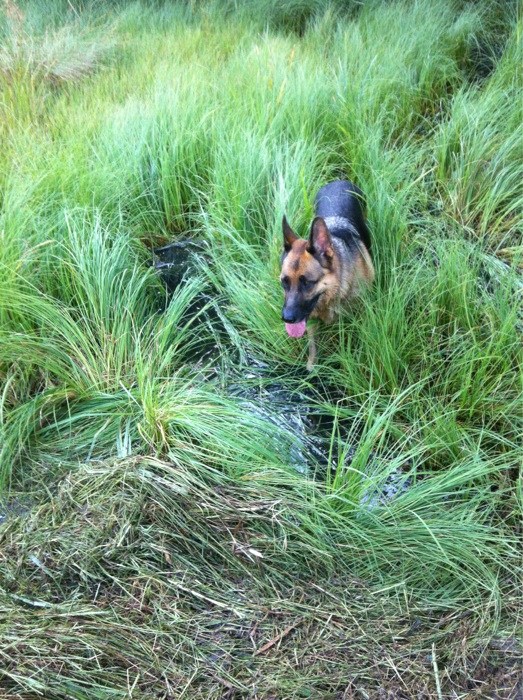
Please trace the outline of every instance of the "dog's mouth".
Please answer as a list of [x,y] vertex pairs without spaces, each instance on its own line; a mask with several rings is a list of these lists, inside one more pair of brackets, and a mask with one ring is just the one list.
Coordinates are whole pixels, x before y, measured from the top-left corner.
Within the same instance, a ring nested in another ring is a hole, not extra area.
[[300,308],[300,312],[304,314],[304,315],[301,321],[297,323],[285,323],[286,331],[291,338],[301,338],[304,334],[306,330],[306,324],[309,317],[316,307],[322,293],[319,293]]
[[[320,291],[316,296],[309,300],[307,300],[296,307],[291,305],[290,309],[294,317],[298,316],[302,316],[302,320],[296,323],[285,323],[286,331],[291,338],[301,338],[304,334],[306,330],[306,324],[311,314],[315,309],[322,294]],[[289,315],[289,310],[284,306],[282,314],[283,320],[285,320],[285,315]]]
[[304,319],[298,323],[285,323],[285,327],[286,331],[290,337],[295,338],[300,338],[304,335],[306,328],[306,319]]

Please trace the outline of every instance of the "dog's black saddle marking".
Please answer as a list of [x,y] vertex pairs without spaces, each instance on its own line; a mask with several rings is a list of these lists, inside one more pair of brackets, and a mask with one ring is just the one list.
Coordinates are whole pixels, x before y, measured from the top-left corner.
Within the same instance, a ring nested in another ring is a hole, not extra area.
[[357,186],[348,181],[334,181],[321,188],[315,198],[316,215],[324,219],[331,235],[341,238],[348,247],[353,247],[355,235],[359,236],[366,248],[370,250],[371,244],[370,233],[365,221],[362,208],[365,200],[363,193]]

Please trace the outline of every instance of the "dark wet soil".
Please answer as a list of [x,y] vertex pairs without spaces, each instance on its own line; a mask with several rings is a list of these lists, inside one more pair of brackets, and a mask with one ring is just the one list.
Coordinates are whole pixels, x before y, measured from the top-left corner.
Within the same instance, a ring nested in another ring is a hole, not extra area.
[[203,255],[204,251],[203,245],[194,239],[185,239],[154,249],[154,266],[160,275],[167,289],[168,293],[172,294],[187,276],[196,270],[197,257]]

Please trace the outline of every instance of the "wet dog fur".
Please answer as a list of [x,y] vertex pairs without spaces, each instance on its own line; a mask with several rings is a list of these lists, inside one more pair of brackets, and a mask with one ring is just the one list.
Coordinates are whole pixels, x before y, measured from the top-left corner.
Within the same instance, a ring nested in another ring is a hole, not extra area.
[[309,353],[307,369],[311,370],[316,360],[317,350],[314,335],[314,325],[307,324],[308,319],[319,319],[328,325],[337,318],[342,304],[358,296],[363,288],[373,283],[375,273],[370,254],[370,235],[363,213],[363,194],[360,189],[348,181],[334,181],[321,188],[315,199],[315,215],[308,239],[299,238],[289,225],[284,215],[282,223],[284,243],[280,279],[284,292],[284,302],[282,317],[289,335],[300,338],[307,329],[309,344]]

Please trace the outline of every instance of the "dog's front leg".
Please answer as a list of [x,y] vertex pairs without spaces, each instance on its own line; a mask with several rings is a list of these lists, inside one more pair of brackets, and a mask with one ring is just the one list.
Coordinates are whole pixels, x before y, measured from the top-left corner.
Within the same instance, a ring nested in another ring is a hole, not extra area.
[[316,360],[317,354],[317,348],[315,340],[315,325],[307,325],[307,332],[309,343],[309,355],[306,367],[309,372],[312,371],[314,365]]

